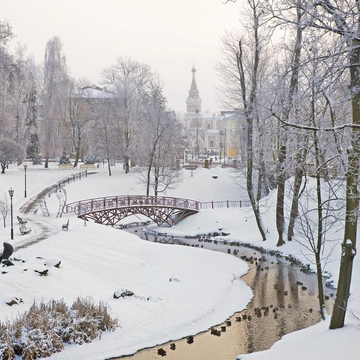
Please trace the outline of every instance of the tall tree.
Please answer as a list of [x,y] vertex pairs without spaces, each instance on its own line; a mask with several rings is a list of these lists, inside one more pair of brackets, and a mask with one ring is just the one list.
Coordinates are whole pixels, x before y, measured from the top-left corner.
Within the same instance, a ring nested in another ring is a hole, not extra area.
[[13,37],[12,29],[10,25],[7,21],[0,21],[0,80],[1,78],[0,87],[0,137],[5,136],[7,128],[6,107],[7,94],[7,90],[10,70],[13,65],[13,60],[7,48],[7,44],[9,40]]
[[61,135],[59,123],[65,116],[66,107],[62,102],[67,100],[68,77],[67,72],[66,59],[63,50],[63,44],[59,37],[55,36],[48,41],[45,49],[44,70],[44,81],[42,97],[44,116],[44,146],[45,168],[48,168],[48,162],[50,157],[56,157],[58,150],[62,148],[61,143]]
[[125,172],[128,173],[130,168],[130,160],[131,156],[134,152],[134,148],[136,144],[137,135],[141,126],[141,98],[146,88],[155,75],[151,71],[148,65],[138,62],[130,58],[118,57],[115,64],[103,70],[102,75],[105,84],[111,86],[111,90],[117,94],[116,98],[117,112],[117,129],[119,136],[119,144],[123,157]]
[[85,136],[89,129],[89,126],[92,119],[91,114],[91,100],[88,96],[86,89],[90,83],[85,79],[81,79],[76,84],[74,80],[69,82],[69,92],[68,99],[69,113],[64,122],[71,139],[71,143],[75,150],[75,155],[74,168],[77,166],[79,161]]
[[263,240],[266,240],[265,228],[261,218],[259,199],[255,193],[253,177],[254,175],[254,130],[258,113],[258,108],[257,108],[259,92],[259,81],[262,64],[265,60],[262,56],[263,46],[265,46],[265,40],[260,31],[262,24],[263,13],[259,7],[261,1],[257,0],[248,0],[250,20],[248,27],[249,29],[247,39],[241,38],[236,39],[233,35],[229,35],[223,38],[222,44],[222,48],[225,58],[223,62],[219,64],[218,70],[224,81],[229,84],[227,87],[227,94],[242,106],[242,114],[246,120],[247,142],[247,162],[246,181],[248,194],[259,230]]
[[34,165],[41,164],[40,149],[40,144],[38,124],[38,99],[37,70],[33,61],[34,60],[29,60],[27,72],[27,91],[25,99],[26,110],[25,127],[26,125],[25,135],[27,139],[27,149],[26,147],[27,158],[31,160]]

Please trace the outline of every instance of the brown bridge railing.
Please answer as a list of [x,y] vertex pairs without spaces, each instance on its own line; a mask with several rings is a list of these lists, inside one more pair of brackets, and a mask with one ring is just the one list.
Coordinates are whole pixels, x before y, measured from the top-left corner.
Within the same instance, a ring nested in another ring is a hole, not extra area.
[[160,207],[173,208],[198,211],[202,209],[208,209],[229,208],[250,206],[250,200],[228,201],[222,201],[200,202],[193,200],[180,198],[157,196],[125,195],[127,196],[115,196],[96,198],[83,200],[67,204],[64,209],[64,213],[69,213],[73,212],[79,216],[89,213],[104,210],[118,208],[141,207]]
[[157,207],[172,208],[199,211],[201,208],[201,203],[197,201],[179,198],[158,196],[148,196],[130,195],[128,196],[114,196],[98,198],[88,199],[70,203],[65,206],[64,213],[76,212],[74,213],[79,216],[89,213],[104,210],[118,208],[141,207]]

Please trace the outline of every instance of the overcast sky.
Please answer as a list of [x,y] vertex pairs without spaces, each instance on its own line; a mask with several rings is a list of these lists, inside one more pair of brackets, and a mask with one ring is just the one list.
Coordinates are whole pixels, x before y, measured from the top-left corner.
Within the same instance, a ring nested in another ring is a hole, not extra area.
[[36,62],[43,61],[45,45],[50,38],[56,35],[63,41],[67,62],[73,76],[77,78],[86,77],[93,83],[100,84],[100,73],[102,69],[113,64],[117,56],[129,56],[138,61],[147,63],[154,70],[158,72],[164,83],[168,106],[176,111],[185,112],[185,102],[191,82],[191,69],[194,63],[197,70],[197,83],[203,103],[203,111],[215,112],[222,108],[216,99],[214,86],[219,82],[214,67],[215,63],[220,59],[219,40],[225,29],[230,30],[240,27],[240,8],[242,0],[235,4],[231,3],[224,5],[224,0],[8,0],[0,0],[1,20],[7,19],[11,24],[16,38],[12,43],[19,42],[26,45],[29,54],[34,54]]

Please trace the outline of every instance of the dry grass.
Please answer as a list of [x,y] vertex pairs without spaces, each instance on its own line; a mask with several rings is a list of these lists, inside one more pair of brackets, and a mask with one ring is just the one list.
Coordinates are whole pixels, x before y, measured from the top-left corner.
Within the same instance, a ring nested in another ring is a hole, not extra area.
[[64,349],[64,344],[79,344],[88,343],[99,336],[100,339],[102,331],[114,331],[119,324],[118,320],[111,317],[108,311],[107,305],[101,302],[96,305],[92,299],[77,298],[70,308],[67,306],[63,300],[52,300],[46,304],[42,302],[38,304],[34,303],[28,311],[20,315],[17,319],[12,322],[8,321],[4,323],[0,322],[0,360],[15,359],[15,356],[20,356],[25,360],[30,360],[49,356]]

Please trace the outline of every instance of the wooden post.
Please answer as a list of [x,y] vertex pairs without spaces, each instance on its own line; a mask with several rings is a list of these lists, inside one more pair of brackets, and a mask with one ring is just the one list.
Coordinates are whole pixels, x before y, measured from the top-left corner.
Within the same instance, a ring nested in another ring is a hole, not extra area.
[[229,201],[227,199],[227,208],[229,208]]
[[214,209],[214,205],[212,200],[211,204],[212,202],[212,209]]

